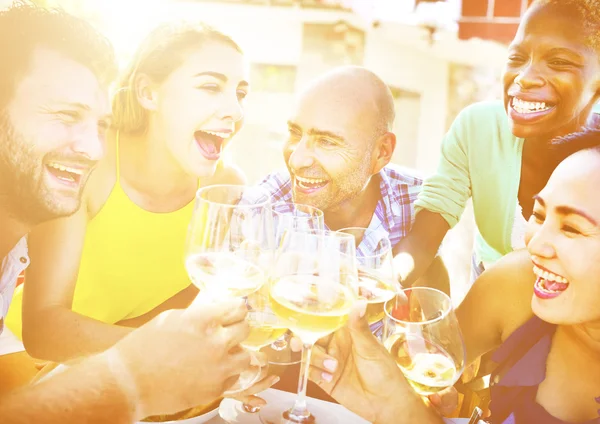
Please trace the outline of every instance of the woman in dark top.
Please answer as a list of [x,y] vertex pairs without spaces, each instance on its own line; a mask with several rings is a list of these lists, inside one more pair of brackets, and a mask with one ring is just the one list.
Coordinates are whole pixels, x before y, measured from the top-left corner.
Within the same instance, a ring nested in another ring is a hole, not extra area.
[[[482,274],[456,312],[465,341],[469,361],[500,346],[493,357],[500,364],[492,378],[491,424],[552,424],[573,423],[600,424],[600,129],[569,136],[571,145],[594,146],[571,155],[558,166],[543,189],[534,197],[535,201],[526,236],[527,249],[512,252]],[[410,388],[389,354],[368,332],[368,324],[354,316],[347,329],[340,330],[324,349],[314,353],[312,378],[337,400],[360,415],[378,424],[418,423],[422,424],[442,422],[438,414],[424,404]]]

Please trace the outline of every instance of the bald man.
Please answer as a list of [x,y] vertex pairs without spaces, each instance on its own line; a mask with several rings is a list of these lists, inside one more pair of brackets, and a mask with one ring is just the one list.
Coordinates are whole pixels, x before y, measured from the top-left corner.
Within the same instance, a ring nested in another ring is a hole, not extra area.
[[[383,237],[388,237],[393,247],[409,232],[414,216],[413,204],[420,190],[422,181],[414,172],[390,163],[396,144],[396,137],[392,131],[395,115],[393,97],[387,85],[374,73],[362,67],[348,66],[335,69],[317,79],[299,95],[288,124],[289,135],[283,149],[284,158],[289,173],[277,172],[269,175],[259,184],[270,192],[273,202],[293,202],[311,205],[323,211],[326,226],[333,231],[349,227],[365,227],[373,230],[358,243],[357,255],[369,255]],[[437,287],[449,293],[448,276],[441,260],[437,259],[428,273],[417,284]]]

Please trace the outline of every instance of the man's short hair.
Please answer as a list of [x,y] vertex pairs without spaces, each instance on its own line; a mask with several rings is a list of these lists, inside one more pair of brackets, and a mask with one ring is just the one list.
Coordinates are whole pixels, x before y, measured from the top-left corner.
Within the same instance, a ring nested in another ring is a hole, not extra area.
[[107,86],[116,78],[117,67],[113,47],[107,39],[87,22],[58,9],[47,9],[22,1],[17,1],[9,9],[0,10],[0,111],[9,103],[18,84],[27,71],[34,52],[39,47],[45,47],[58,52],[90,69],[102,84]]

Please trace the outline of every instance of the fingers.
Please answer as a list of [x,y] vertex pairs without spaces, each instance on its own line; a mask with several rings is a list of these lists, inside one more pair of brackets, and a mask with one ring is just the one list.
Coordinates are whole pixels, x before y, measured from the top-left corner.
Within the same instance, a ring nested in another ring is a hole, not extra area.
[[437,410],[441,415],[445,416],[449,416],[455,411],[458,406],[458,391],[454,387],[450,387],[438,393],[427,396],[430,402]]
[[314,382],[326,392],[330,396],[335,386],[337,379],[335,374],[324,369],[320,368],[316,366],[311,366],[309,370],[309,379]]
[[302,342],[298,337],[294,336],[290,339],[290,340],[289,344],[292,351],[295,352],[299,352],[301,351],[303,347],[303,343]]
[[[280,379],[278,376],[272,375],[263,378],[256,383],[252,386],[244,391],[235,395],[235,399],[240,401],[244,403],[247,403],[255,407],[263,405],[267,403],[263,400],[253,395],[260,393],[276,384]],[[256,398],[263,402],[258,406],[256,403]],[[251,401],[254,399],[254,402]],[[263,372],[261,369],[261,373]]]
[[228,358],[226,360],[225,365],[226,369],[225,371],[227,376],[234,376],[236,377],[251,366],[251,354],[247,351],[243,349],[236,349],[234,353],[229,354]]
[[219,329],[221,342],[224,347],[226,351],[229,351],[238,345],[245,340],[248,336],[250,332],[250,327],[245,320]]
[[365,316],[367,305],[367,301],[364,299],[358,299],[353,306],[349,316],[349,322],[348,327],[359,328],[365,323],[367,323],[367,327],[369,327],[367,321],[361,319]]

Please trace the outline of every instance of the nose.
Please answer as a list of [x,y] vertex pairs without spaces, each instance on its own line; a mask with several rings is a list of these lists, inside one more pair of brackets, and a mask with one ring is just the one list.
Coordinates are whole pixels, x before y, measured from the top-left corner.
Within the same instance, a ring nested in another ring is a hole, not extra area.
[[545,259],[552,259],[556,254],[553,242],[553,233],[547,222],[543,223],[532,236],[527,246],[530,255]]
[[73,137],[74,141],[71,147],[73,151],[81,156],[83,156],[92,161],[99,161],[104,155],[104,137],[98,127],[98,123],[94,122],[86,125],[82,125],[80,130]]
[[516,77],[515,76],[514,82],[523,89],[529,89],[534,88],[541,87],[545,85],[545,81],[543,77],[539,71],[536,67],[534,63],[531,62],[521,69]]
[[293,144],[289,143],[286,147],[288,159],[288,165],[293,171],[298,170],[303,168],[307,168],[311,167],[314,163],[313,153],[308,145],[308,136],[303,136],[298,142]]
[[223,95],[220,110],[219,109],[220,119],[225,121],[230,120],[228,121],[236,122],[241,121],[244,117],[244,108],[239,99],[236,91],[236,93]]

